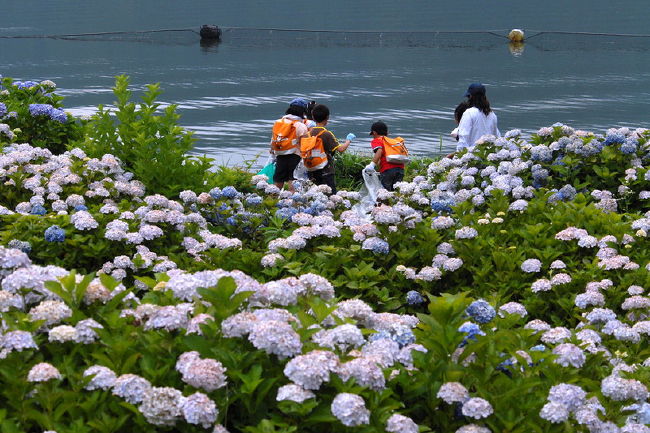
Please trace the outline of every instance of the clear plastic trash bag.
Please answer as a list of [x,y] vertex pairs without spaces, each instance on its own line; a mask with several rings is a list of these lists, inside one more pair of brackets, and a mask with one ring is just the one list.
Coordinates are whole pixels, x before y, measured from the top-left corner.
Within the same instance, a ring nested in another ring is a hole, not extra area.
[[302,158],[294,170],[293,175],[294,179],[302,181],[304,181],[308,180],[308,173],[306,168],[302,160]]
[[370,214],[376,203],[377,199],[377,192],[383,188],[379,178],[379,173],[375,171],[369,173],[364,170],[362,174],[364,181],[364,186],[359,190],[361,197],[359,203],[355,204],[351,209],[359,216],[368,220],[370,220]]

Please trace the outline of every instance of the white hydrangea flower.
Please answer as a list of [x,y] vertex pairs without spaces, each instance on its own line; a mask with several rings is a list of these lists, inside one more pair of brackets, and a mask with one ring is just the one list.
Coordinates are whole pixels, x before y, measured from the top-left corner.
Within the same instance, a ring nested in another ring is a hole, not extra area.
[[339,393],[334,399],[331,405],[332,414],[343,424],[349,427],[353,427],[369,423],[370,412],[366,409],[364,399],[356,394],[346,393]]
[[461,411],[463,415],[471,418],[478,419],[485,418],[489,416],[493,413],[493,409],[488,401],[478,397],[473,397],[463,403]]

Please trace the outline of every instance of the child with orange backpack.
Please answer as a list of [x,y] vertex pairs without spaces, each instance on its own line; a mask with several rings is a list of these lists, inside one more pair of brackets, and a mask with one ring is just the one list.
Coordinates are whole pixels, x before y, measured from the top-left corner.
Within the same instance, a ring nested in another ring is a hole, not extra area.
[[294,191],[292,183],[294,179],[293,173],[301,159],[299,145],[300,139],[308,134],[308,127],[305,123],[305,116],[308,105],[308,101],[303,98],[295,98],[290,103],[285,115],[274,123],[271,142],[271,153],[276,156],[276,165],[273,180],[274,184],[279,188],[283,188],[285,182],[289,182],[289,190]]
[[388,133],[387,125],[381,121],[377,121],[372,124],[370,134],[373,138],[371,144],[374,154],[372,162],[365,167],[363,171],[370,172],[374,172],[377,165],[379,165],[380,179],[382,186],[389,191],[393,191],[394,184],[403,180],[405,163],[409,161],[408,152],[404,144],[404,140],[400,137],[393,139],[387,137]]
[[306,137],[301,139],[300,144],[301,156],[307,172],[309,179],[317,185],[326,185],[330,186],[332,194],[336,194],[334,155],[335,151],[343,152],[347,149],[351,142],[357,137],[352,133],[348,134],[344,143],[340,145],[336,138],[330,131],[325,128],[328,123],[330,113],[328,107],[322,104],[318,104],[313,107],[312,112],[313,120],[316,122],[316,126],[312,127]]

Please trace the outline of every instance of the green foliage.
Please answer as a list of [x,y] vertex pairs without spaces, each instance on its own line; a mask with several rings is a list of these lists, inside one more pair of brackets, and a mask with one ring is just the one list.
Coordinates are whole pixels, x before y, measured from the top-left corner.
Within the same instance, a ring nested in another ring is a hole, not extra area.
[[158,84],[147,85],[139,103],[131,102],[131,92],[128,88],[129,80],[127,76],[118,76],[113,91],[116,98],[115,110],[107,109],[100,105],[98,111],[89,121],[86,138],[81,147],[89,156],[101,158],[103,154],[112,154],[121,160],[128,170],[133,172],[138,180],[144,183],[147,189],[168,196],[175,196],[183,190],[193,190],[200,191],[211,187],[209,183],[212,176],[210,171],[212,160],[206,157],[187,155],[193,146],[194,140],[191,133],[178,125],[179,116],[176,112],[176,105],[170,105],[164,108],[156,101],[161,92]]
[[252,175],[251,168],[255,161],[251,161],[247,161],[240,165],[231,166],[225,165],[220,165],[215,168],[213,173],[207,176],[209,177],[208,184],[212,186],[222,188],[228,186],[232,186],[241,192],[254,192],[254,186],[252,183]]
[[367,164],[368,164],[371,157],[370,152],[345,152],[343,153],[337,153],[335,160],[335,175],[337,188],[341,190],[358,190],[363,184],[362,171]]

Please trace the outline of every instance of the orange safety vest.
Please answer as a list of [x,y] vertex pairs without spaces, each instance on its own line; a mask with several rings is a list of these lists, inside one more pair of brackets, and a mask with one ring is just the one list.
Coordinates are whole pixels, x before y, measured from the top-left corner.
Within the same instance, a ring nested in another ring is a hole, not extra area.
[[315,171],[324,168],[328,162],[328,157],[324,147],[323,140],[319,137],[328,130],[324,129],[314,136],[303,137],[300,141],[300,150],[304,165],[307,171]]
[[284,118],[281,118],[274,123],[272,135],[271,146],[276,155],[285,155],[294,153],[296,146],[297,148],[295,123],[301,120],[292,120]]
[[383,147],[385,156],[387,162],[398,164],[408,163],[411,160],[408,156],[408,151],[404,143],[404,139],[401,137],[397,137],[394,139],[384,136],[383,139]]

